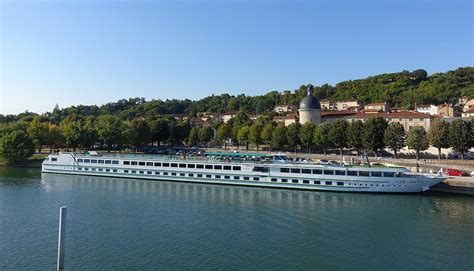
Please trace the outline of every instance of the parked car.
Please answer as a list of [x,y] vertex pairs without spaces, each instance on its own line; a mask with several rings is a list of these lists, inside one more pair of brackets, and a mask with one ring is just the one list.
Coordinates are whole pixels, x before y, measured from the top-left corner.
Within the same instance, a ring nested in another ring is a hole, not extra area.
[[465,159],[474,159],[474,153],[469,152],[462,154],[459,152],[453,152],[455,153],[450,153],[449,152],[448,157],[457,159],[461,159],[462,156]]
[[467,174],[464,172],[459,170],[453,169],[449,169],[449,168],[445,170],[445,174],[448,176],[464,176]]

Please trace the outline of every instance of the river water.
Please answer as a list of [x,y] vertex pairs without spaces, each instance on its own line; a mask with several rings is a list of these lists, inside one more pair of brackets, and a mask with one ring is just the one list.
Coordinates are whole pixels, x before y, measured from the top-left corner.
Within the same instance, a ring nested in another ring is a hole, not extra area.
[[125,179],[43,174],[37,169],[0,168],[0,270],[7,269],[54,270],[56,263],[57,234],[59,206],[68,205],[65,269],[117,269],[242,270],[408,270],[419,269],[442,270],[474,270],[474,197],[441,194],[402,195],[366,194],[296,191]]

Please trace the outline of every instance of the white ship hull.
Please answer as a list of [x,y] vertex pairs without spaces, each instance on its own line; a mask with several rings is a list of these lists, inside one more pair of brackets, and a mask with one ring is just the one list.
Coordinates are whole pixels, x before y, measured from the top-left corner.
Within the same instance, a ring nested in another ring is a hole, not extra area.
[[[50,155],[42,164],[42,173],[54,173],[76,175],[115,177],[140,179],[217,184],[250,186],[291,189],[350,192],[401,193],[413,193],[425,191],[430,187],[444,180],[441,176],[432,177],[421,175],[398,174],[400,169],[357,168],[358,176],[348,176],[349,171],[354,173],[355,169],[346,167],[326,166],[307,164],[266,164],[244,163],[230,163],[211,161],[183,160],[169,160],[133,157],[91,157],[77,156],[73,154]],[[102,163],[83,163],[87,160],[92,161],[102,160]],[[135,161],[137,165],[123,165],[127,162]],[[290,172],[282,172],[281,168],[286,168]],[[199,169],[195,167],[199,164],[205,168]],[[268,172],[255,171],[263,168]],[[366,174],[370,176],[359,176],[359,174]],[[386,174],[394,177],[384,177]],[[139,165],[140,161],[146,165]],[[206,166],[214,168],[205,169]],[[155,167],[155,163],[161,165]],[[163,167],[166,163],[169,167]],[[191,164],[194,168],[188,168]],[[316,172],[322,174],[311,174]],[[106,160],[110,164],[105,164]],[[172,163],[176,167],[171,167]]]

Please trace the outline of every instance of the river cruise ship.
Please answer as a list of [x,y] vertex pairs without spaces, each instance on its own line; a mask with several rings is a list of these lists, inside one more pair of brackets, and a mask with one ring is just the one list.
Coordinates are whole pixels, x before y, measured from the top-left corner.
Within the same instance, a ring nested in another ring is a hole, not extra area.
[[335,164],[321,164],[310,162],[293,162],[282,154],[274,154],[206,153],[198,157],[167,156],[153,155],[112,155],[64,153],[55,153],[48,156],[42,164],[42,173],[51,173],[102,176],[157,180],[251,186],[275,188],[350,192],[411,193],[426,191],[432,186],[444,180],[442,176],[435,174],[411,174],[408,169],[400,167],[372,166],[343,166]]

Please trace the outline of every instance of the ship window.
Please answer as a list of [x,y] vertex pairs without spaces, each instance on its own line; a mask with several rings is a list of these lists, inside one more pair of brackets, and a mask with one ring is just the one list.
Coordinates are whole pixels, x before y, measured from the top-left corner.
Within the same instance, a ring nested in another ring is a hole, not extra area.
[[180,173],[180,176],[185,176],[185,173]]
[[289,173],[289,168],[280,168],[280,172],[285,173]]
[[77,162],[83,162],[83,159],[78,159]]
[[81,166],[80,168],[79,166],[78,170],[82,170]]
[[109,172],[110,172],[110,169],[107,169],[104,171]]
[[336,182],[338,183],[336,184],[341,186],[345,184],[342,182]]
[[90,170],[88,169],[90,168],[85,168],[86,171]]
[[126,165],[130,165],[130,161],[123,161],[123,164]]
[[145,166],[145,162],[141,161],[139,163],[140,166]]
[[152,173],[152,171],[147,171],[147,174],[151,175]]
[[291,173],[300,173],[300,169],[298,168],[292,168],[291,171]]
[[231,166],[224,166],[223,169],[226,170],[231,170]]
[[213,176],[209,175],[206,175],[206,178],[211,178]]
[[359,171],[359,176],[365,176],[365,177],[369,176],[369,172],[367,171]]
[[334,171],[332,170],[324,170],[324,174],[327,175],[334,175]]
[[202,177],[204,175],[200,174],[197,174],[197,177]]
[[51,161],[57,161],[57,158],[51,158]]
[[112,164],[119,164],[119,161],[115,160],[114,161],[113,159]]
[[104,160],[98,160],[99,165],[100,164],[104,164]]
[[345,172],[346,171],[340,170],[336,170],[335,173],[336,171],[336,175],[346,175]]
[[181,164],[180,162],[179,167],[182,168],[186,168],[186,164]]
[[326,181],[325,184],[328,185],[332,185],[332,182],[330,181]]
[[222,177],[219,175],[215,175],[215,179],[216,178],[220,179]]
[[144,171],[139,171],[139,174],[144,174]]
[[130,171],[128,170],[124,170],[124,173],[128,173]]
[[233,166],[233,170],[240,171],[241,169],[241,167],[239,166]]
[[240,179],[239,176],[234,176],[234,180],[239,180]]
[[169,167],[169,163],[163,163],[162,166],[165,167]]
[[171,163],[171,167],[176,167],[179,166],[175,163]]
[[161,163],[157,162],[155,162],[154,165],[156,167],[161,167]]
[[194,177],[194,174],[190,173],[187,175],[190,177]]
[[305,184],[309,184],[309,180],[303,180],[304,185]]
[[164,173],[162,174],[167,176],[169,173],[167,172],[162,172]]
[[382,176],[382,172],[371,172],[371,176],[374,177],[381,177]]
[[322,170],[318,169],[313,169],[312,173],[315,174],[322,174]]
[[288,179],[281,179],[281,182],[287,183],[288,181]]
[[172,176],[176,176],[177,174],[174,172],[171,173]]
[[230,176],[224,176],[225,179],[230,179]]
[[99,168],[98,171],[102,172],[104,170],[101,168]]
[[311,174],[311,170],[309,169],[302,169],[302,173],[305,174]]
[[131,165],[137,165],[137,161],[131,161]]
[[113,162],[110,160],[105,160],[105,164],[111,164]]
[[146,166],[153,166],[153,162],[146,162]]
[[253,177],[254,182],[255,181],[259,181],[259,177]]
[[255,167],[254,166],[253,171],[258,172],[267,172],[270,170],[266,167],[257,167],[259,166]]
[[117,169],[113,169],[113,172],[117,172]]
[[200,164],[198,164],[197,163],[196,168],[200,169],[204,168],[204,165]]
[[249,180],[249,177],[244,177],[244,180]]
[[131,173],[136,173],[136,171],[134,170],[132,170]]
[[394,177],[395,175],[395,173],[393,172],[384,172],[384,177]]
[[208,169],[212,169],[212,165],[205,165],[205,168]]
[[96,168],[91,168],[92,171],[96,171]]
[[155,175],[159,175],[161,173],[157,171],[156,170]]
[[91,163],[97,163],[97,160],[93,159],[91,159]]
[[352,176],[357,176],[357,171],[349,171],[351,170],[347,171],[347,175]]
[[220,165],[214,165],[214,169],[217,170],[222,170],[222,166]]
[[187,167],[190,168],[195,168],[196,165],[194,164],[188,164]]
[[277,179],[275,178],[271,178],[272,183],[273,182],[277,182]]
[[295,179],[294,180],[293,178],[292,183],[299,183],[299,181]]
[[322,183],[319,181],[314,181],[314,184],[318,184],[318,185]]
[[84,159],[84,163],[90,163],[90,159]]

